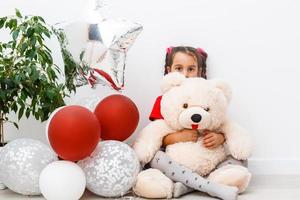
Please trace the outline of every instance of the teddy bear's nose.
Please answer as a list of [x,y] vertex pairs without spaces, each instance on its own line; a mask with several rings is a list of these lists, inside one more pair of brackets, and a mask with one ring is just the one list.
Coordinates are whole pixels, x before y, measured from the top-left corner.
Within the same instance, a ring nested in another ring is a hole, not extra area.
[[196,123],[200,122],[202,118],[200,114],[193,114],[191,117],[192,121]]

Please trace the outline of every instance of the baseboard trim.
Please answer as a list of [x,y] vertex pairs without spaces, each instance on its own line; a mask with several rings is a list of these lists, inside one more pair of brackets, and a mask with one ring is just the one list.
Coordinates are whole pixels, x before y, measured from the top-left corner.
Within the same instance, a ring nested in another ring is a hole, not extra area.
[[253,174],[259,174],[257,175],[264,174],[268,175],[271,174],[278,174],[282,175],[291,174],[300,174],[300,158],[298,159],[257,159],[253,158],[255,159],[249,159],[248,165],[249,169],[252,173]]

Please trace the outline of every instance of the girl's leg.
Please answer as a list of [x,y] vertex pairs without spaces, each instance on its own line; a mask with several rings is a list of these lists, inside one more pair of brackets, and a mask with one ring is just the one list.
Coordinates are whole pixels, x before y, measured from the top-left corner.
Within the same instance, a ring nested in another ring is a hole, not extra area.
[[209,195],[220,198],[226,200],[234,200],[237,198],[237,194],[238,188],[219,184],[205,179],[190,169],[179,164],[174,161],[162,151],[158,151],[150,164],[152,168],[160,169],[164,174],[172,180],[176,182],[180,182],[196,190],[208,193]]

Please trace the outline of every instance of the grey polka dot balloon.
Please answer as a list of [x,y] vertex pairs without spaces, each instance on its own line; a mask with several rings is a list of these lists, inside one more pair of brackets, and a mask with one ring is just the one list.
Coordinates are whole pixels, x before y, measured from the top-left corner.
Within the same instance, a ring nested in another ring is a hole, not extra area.
[[25,139],[17,139],[13,141],[8,143],[0,152],[0,179],[8,188],[17,193],[25,195],[40,195],[39,184],[39,176],[44,167],[45,167],[50,163],[54,161],[58,160],[56,154],[47,146],[41,142],[36,140],[23,138]]
[[116,197],[125,195],[132,187],[135,183],[137,175],[140,169],[140,165],[137,157],[133,149],[126,144],[122,142],[110,140],[101,142],[100,142],[92,154],[88,157],[78,163],[82,168],[85,173],[87,181],[87,188],[92,192],[98,195],[106,197]]

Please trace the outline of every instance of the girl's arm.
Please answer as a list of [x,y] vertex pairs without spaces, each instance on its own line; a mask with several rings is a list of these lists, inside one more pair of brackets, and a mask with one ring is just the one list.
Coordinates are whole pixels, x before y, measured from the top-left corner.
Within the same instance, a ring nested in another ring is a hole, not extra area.
[[196,142],[199,136],[197,130],[185,129],[180,131],[171,133],[164,137],[163,142],[163,146],[165,147],[172,144],[180,142]]
[[[199,136],[197,130],[185,129],[184,130],[172,133],[164,137],[163,142],[163,146],[165,147],[172,144],[180,142],[196,142]],[[203,145],[207,148],[212,149],[224,144],[225,140],[223,133],[217,133],[210,131],[206,131],[204,132]]]
[[210,131],[204,131],[203,144],[206,148],[211,149],[217,148],[218,147],[223,144],[224,144],[225,140],[225,138],[224,134],[220,132],[218,133]]

